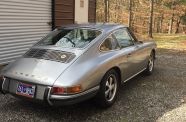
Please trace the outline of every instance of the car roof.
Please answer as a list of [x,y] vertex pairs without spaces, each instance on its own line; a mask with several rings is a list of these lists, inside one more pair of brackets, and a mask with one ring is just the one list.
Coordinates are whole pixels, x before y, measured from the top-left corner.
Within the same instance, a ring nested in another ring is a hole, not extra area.
[[88,23],[86,24],[74,24],[62,26],[57,29],[59,29],[70,28],[68,29],[77,28],[88,28],[100,30],[107,31],[113,30],[125,27],[126,27],[128,26],[114,23]]

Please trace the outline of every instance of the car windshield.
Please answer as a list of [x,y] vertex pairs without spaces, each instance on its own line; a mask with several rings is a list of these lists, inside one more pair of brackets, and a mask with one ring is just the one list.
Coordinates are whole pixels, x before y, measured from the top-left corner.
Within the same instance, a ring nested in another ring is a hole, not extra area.
[[52,45],[53,45],[65,48],[82,48],[89,44],[89,43],[101,34],[101,32],[97,30],[87,29],[80,28],[76,28],[74,29],[64,29],[56,30],[52,32],[47,36],[40,41],[37,45],[41,46]]

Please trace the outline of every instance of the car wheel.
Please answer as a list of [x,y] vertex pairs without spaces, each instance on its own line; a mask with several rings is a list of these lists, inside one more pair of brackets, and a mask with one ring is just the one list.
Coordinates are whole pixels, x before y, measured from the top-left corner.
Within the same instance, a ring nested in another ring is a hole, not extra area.
[[105,108],[109,107],[115,102],[119,86],[119,81],[118,74],[115,70],[111,70],[107,72],[103,78],[100,85],[100,89],[95,99],[97,104],[101,107]]
[[155,61],[154,57],[155,57],[153,52],[151,52],[151,54],[149,58],[147,67],[145,71],[146,76],[147,75],[151,75],[153,73],[154,67],[154,61]]

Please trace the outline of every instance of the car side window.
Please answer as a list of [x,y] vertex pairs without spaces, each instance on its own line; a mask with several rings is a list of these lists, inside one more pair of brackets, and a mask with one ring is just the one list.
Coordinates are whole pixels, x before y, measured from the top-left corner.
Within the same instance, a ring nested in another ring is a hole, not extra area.
[[109,36],[109,37],[105,39],[103,43],[101,44],[100,49],[102,51],[106,51],[118,49],[120,48],[118,42],[111,36]]
[[130,35],[127,29],[123,28],[125,29],[121,29],[115,32],[114,32],[113,36],[114,35],[121,47],[122,48],[128,47],[134,45],[134,40]]

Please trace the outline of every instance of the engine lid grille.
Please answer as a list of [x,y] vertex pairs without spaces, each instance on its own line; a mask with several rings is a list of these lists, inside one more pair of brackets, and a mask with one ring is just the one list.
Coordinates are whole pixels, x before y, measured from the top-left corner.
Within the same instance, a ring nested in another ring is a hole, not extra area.
[[32,49],[28,51],[24,56],[26,58],[33,58],[42,59],[55,61],[59,62],[68,63],[75,58],[75,54],[67,52],[57,50],[43,49]]

